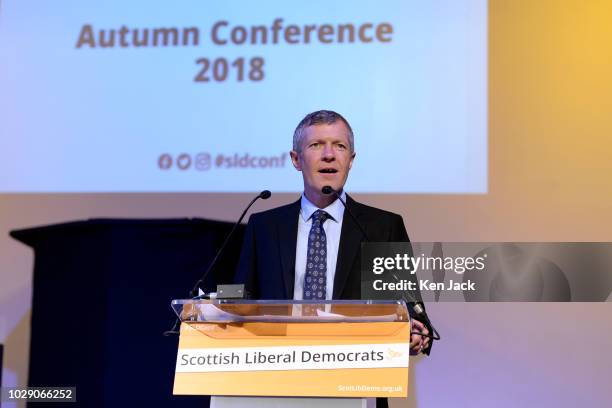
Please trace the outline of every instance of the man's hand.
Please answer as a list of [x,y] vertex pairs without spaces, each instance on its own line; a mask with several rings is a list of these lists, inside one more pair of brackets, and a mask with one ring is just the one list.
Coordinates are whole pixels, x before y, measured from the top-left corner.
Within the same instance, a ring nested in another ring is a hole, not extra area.
[[411,337],[410,346],[411,354],[416,355],[421,352],[429,346],[430,338],[420,335],[422,334],[429,335],[429,331],[424,324],[417,320],[413,319],[411,321]]

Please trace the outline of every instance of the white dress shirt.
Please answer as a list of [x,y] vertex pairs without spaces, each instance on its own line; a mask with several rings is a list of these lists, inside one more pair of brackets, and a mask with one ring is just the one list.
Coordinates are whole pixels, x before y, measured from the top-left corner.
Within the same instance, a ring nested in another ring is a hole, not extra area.
[[[326,300],[331,300],[333,296],[333,289],[336,266],[344,211],[344,206],[337,198],[333,203],[323,209],[330,217],[322,224],[326,235],[327,264],[326,283]],[[301,198],[301,207],[298,219],[298,231],[296,247],[294,293],[293,300],[303,300],[303,290],[306,266],[309,233],[312,225],[312,216],[315,211],[319,209],[306,198],[304,193]],[[346,202],[346,195],[344,191],[341,194],[342,199]]]

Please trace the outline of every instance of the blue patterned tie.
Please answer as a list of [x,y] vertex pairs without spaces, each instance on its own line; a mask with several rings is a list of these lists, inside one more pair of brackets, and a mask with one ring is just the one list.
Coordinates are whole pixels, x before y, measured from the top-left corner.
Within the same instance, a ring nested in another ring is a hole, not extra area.
[[326,235],[323,226],[324,222],[330,217],[324,210],[316,210],[312,216],[312,224],[309,235],[308,242],[306,268],[303,289],[303,300],[326,300],[327,254]]

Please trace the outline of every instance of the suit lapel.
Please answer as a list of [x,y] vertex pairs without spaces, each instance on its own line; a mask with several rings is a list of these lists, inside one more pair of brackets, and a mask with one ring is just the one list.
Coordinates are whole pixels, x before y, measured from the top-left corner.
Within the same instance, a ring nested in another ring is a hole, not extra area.
[[[346,209],[345,210],[343,217],[338,255],[334,281],[333,299],[339,299],[343,291],[349,276],[356,257],[358,256],[362,239],[362,234],[359,228]],[[347,195],[346,203],[358,221],[361,214],[353,199]]]
[[294,284],[295,276],[295,256],[296,250],[299,212],[301,207],[300,199],[288,207],[287,214],[280,218],[280,222],[277,227],[279,250],[281,261],[282,273],[285,291],[285,299],[293,299]]

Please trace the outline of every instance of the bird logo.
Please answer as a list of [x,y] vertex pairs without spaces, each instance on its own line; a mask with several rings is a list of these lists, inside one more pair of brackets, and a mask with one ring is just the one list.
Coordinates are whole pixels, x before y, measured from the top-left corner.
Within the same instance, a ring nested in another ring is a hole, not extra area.
[[388,349],[388,358],[391,359],[398,358],[402,357],[404,353],[392,349]]

